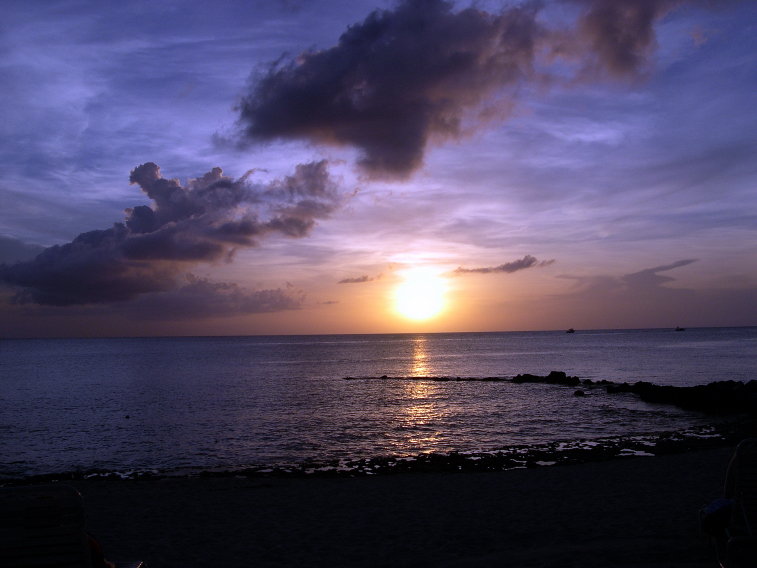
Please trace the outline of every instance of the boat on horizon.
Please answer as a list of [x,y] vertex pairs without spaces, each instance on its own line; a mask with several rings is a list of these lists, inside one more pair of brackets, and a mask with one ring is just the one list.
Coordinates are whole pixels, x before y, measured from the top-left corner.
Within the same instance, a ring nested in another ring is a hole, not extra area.
[[574,328],[570,328],[565,332],[568,333],[575,333],[575,329]]

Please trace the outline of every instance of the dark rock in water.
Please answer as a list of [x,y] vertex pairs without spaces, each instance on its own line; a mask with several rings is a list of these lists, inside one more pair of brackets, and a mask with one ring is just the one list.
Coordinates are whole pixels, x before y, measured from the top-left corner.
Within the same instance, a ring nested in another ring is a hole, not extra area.
[[631,386],[631,392],[640,396],[643,401],[653,403],[671,404],[686,410],[692,410],[715,414],[724,414],[748,412],[753,414],[757,409],[757,381],[753,380],[746,383],[730,380],[689,387],[660,386],[644,381],[640,381]]
[[624,382],[620,384],[609,383],[606,388],[608,394],[621,393],[628,393],[632,392],[632,387],[628,383]]
[[631,393],[639,396],[644,402],[673,405],[686,410],[700,411],[711,414],[728,414],[751,413],[757,412],[757,380],[752,380],[746,383],[739,381],[722,381],[689,387],[681,387],[657,385],[646,381],[639,381],[631,385],[625,382],[618,384],[603,380],[595,383],[605,385],[608,394],[625,393]]
[[[631,385],[627,382],[617,383],[604,379],[593,381],[589,379],[581,380],[577,377],[569,376],[564,372],[552,371],[546,376],[527,374],[519,374],[512,379],[513,383],[519,384],[528,383],[538,383],[576,387],[581,386],[590,389],[596,386],[605,386],[607,394],[627,393],[639,396],[644,402],[673,405],[685,410],[698,411],[710,414],[757,414],[757,380],[752,380],[746,383],[739,381],[722,381],[689,387],[661,386],[645,381],[639,381]],[[574,396],[584,396],[588,393],[583,389],[579,389],[574,392]]]
[[528,374],[520,374],[514,377],[511,381],[517,384],[528,383],[534,383],[555,384],[567,386],[577,386],[581,384],[580,378],[573,376],[567,376],[565,372],[559,371],[552,371],[546,376],[540,376]]

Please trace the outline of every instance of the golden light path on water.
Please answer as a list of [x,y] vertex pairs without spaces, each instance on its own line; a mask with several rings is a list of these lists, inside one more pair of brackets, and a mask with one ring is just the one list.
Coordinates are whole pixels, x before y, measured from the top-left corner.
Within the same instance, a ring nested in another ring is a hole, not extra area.
[[[421,380],[410,380],[405,382],[404,390],[406,405],[401,424],[402,428],[415,432],[407,441],[409,446],[431,448],[435,450],[439,449],[440,436],[438,430],[438,424],[445,413],[436,399],[438,394],[438,385],[435,381]],[[409,377],[424,377],[429,375],[429,358],[427,340],[423,335],[412,339],[413,357]]]
[[426,338],[422,336],[413,339],[413,367],[410,375],[415,377],[428,376],[428,357],[426,345]]

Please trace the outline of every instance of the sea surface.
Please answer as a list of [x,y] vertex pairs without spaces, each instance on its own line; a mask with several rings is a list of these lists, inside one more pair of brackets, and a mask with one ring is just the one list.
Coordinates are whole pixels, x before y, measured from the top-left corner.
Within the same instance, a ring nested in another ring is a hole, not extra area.
[[[675,431],[706,423],[711,418],[665,405],[645,404],[631,394],[607,394],[604,389],[593,389],[584,397],[572,396],[575,389],[561,386],[472,380],[495,376],[508,378],[520,373],[547,374],[555,369],[585,379],[621,382],[649,381],[661,385],[690,386],[725,380],[748,381],[757,378],[757,328],[708,328],[683,331],[654,330],[432,334],[15,340],[0,340],[0,478],[95,469],[120,472],[222,468],[234,469],[269,464],[300,464],[309,460],[351,459],[457,451],[487,451],[510,446]],[[459,377],[466,380],[441,381],[423,377]]]

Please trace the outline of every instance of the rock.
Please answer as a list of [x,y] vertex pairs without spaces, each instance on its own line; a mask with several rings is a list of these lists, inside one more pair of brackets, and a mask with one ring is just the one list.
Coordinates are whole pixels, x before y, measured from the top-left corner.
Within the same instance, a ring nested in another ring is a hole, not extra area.
[[540,376],[528,374],[520,374],[513,378],[512,382],[519,384],[526,383],[534,383],[557,384],[567,386],[577,386],[581,384],[580,378],[573,376],[568,376],[565,372],[559,371],[552,371],[546,376]]
[[632,392],[632,387],[628,383],[624,382],[620,384],[607,384],[606,390],[608,394],[621,393],[628,393]]

